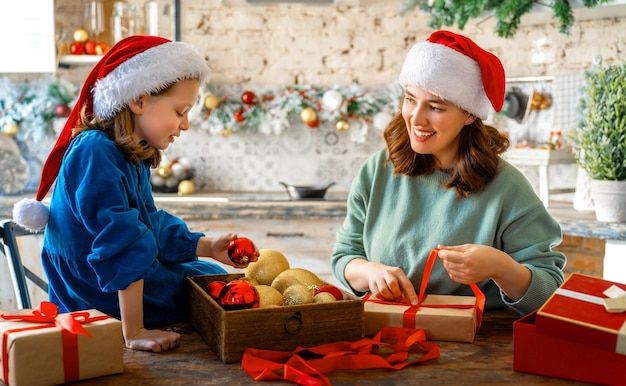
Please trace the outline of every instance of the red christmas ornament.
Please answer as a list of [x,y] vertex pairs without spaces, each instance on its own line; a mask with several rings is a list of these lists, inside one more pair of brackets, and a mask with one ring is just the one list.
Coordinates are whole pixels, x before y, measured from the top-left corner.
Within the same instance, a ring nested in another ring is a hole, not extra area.
[[226,286],[226,282],[217,280],[217,281],[210,282],[205,288],[206,292],[214,299],[219,302],[219,297],[222,289]]
[[70,114],[71,110],[67,104],[61,104],[56,107],[55,112],[58,117],[68,117]]
[[249,262],[252,257],[259,257],[259,252],[254,244],[251,240],[247,238],[242,237],[233,240],[229,242],[228,249],[228,253],[229,257],[234,263],[239,264],[245,264]]
[[236,122],[241,123],[244,121],[243,110],[239,110],[233,113]]
[[82,43],[75,42],[70,45],[70,53],[74,55],[79,55],[83,54],[84,50],[84,47]]
[[91,55],[95,55],[96,53],[96,46],[97,46],[96,42],[92,40],[89,40],[84,43],[84,50],[86,54]]
[[319,119],[316,118],[315,120],[308,122],[306,122],[306,123],[308,127],[315,128],[319,127],[320,121],[319,123]]
[[248,90],[242,94],[241,99],[243,103],[250,105],[250,104],[254,104],[256,101],[256,96],[252,91]]
[[258,292],[252,283],[246,280],[237,279],[229,282],[222,289],[219,296],[219,304],[226,310],[236,310],[252,308],[258,308],[259,304],[259,296]]

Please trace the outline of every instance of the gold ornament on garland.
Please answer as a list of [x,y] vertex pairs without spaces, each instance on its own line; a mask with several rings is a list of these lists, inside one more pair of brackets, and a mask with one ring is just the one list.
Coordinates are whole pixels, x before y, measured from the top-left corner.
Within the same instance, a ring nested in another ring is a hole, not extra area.
[[3,127],[3,132],[9,136],[16,136],[19,130],[19,126],[15,123],[6,123]]
[[219,97],[214,94],[210,94],[205,97],[204,102],[204,106],[208,109],[212,109],[218,106],[219,104]]
[[315,121],[317,118],[317,114],[316,112],[313,108],[309,107],[305,107],[301,112],[300,116],[303,122],[307,123]]
[[336,127],[337,131],[345,132],[345,131],[349,130],[350,126],[349,122],[347,120],[341,119],[336,122]]
[[225,128],[220,132],[221,136],[225,138],[230,136],[233,132],[232,128]]

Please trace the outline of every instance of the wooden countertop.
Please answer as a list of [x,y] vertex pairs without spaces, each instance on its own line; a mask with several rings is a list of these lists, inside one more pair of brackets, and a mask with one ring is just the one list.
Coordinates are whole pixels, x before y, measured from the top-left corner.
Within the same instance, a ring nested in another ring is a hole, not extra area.
[[[512,340],[513,322],[519,318],[518,313],[508,310],[485,312],[483,323],[473,343],[438,342],[441,356],[436,359],[396,371],[382,370],[339,371],[326,374],[334,385],[403,385],[430,384],[533,385],[581,384],[576,382],[513,371],[513,347]],[[168,352],[154,353],[124,349],[124,373],[84,381],[77,384],[105,385],[284,385],[291,384],[287,382],[256,382],[240,368],[240,363],[225,364],[220,361],[190,325],[178,324],[169,328],[182,334],[181,346]]]

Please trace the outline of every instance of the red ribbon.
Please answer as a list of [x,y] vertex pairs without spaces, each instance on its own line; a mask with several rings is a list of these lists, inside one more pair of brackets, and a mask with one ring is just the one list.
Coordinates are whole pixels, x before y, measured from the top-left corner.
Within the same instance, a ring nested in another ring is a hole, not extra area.
[[[246,348],[242,360],[242,369],[248,373],[255,381],[269,381],[286,380],[300,385],[315,386],[327,386],[331,384],[329,380],[324,374],[335,370],[378,369],[400,370],[405,367],[439,357],[440,353],[437,344],[433,342],[427,342],[424,331],[413,328],[383,327],[375,337],[361,339],[353,342],[347,341],[334,342],[309,348],[298,348],[290,352]],[[379,347],[385,348],[384,352],[392,351],[386,357],[379,353]],[[309,359],[304,359],[312,356],[316,357]]]
[[10,334],[17,332],[57,327],[61,329],[62,340],[65,382],[79,381],[78,335],[84,335],[92,338],[91,334],[84,328],[82,324],[89,323],[110,318],[110,316],[106,315],[91,317],[89,312],[83,311],[61,314],[58,311],[58,306],[50,302],[42,301],[38,307],[32,310],[32,314],[28,315],[12,315],[0,314],[0,318],[7,320],[13,320],[41,324],[36,326],[24,327],[5,331],[2,338],[2,353],[3,373],[4,381],[8,386],[8,374],[9,370],[8,361],[8,338]]
[[409,308],[404,311],[403,318],[403,327],[410,328],[414,328],[416,324],[416,315],[420,307],[437,308],[453,308],[460,309],[475,308],[477,315],[477,329],[480,328],[486,299],[485,295],[475,283],[469,284],[476,298],[476,305],[435,304],[425,305],[422,303],[427,299],[426,289],[434,263],[438,255],[439,249],[436,248],[431,251],[427,260],[420,287],[417,305],[412,305],[405,299],[398,301],[388,301],[376,299],[370,299],[370,295],[366,296],[363,300],[377,303],[395,305],[407,305]]

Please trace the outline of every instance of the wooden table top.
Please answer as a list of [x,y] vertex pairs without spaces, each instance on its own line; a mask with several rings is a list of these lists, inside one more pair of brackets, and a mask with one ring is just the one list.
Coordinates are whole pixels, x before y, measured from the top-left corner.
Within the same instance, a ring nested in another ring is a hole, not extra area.
[[[485,312],[482,328],[477,332],[474,343],[438,342],[441,357],[396,371],[386,370],[337,371],[326,374],[334,385],[363,385],[460,384],[466,385],[471,384],[489,385],[580,384],[576,382],[513,371],[513,322],[519,318],[518,314],[509,310]],[[142,352],[125,349],[124,356],[124,373],[84,381],[77,384],[103,385],[289,385],[288,381],[280,382],[256,382],[240,368],[240,363],[223,364],[189,324],[177,324],[169,328],[181,334],[181,345],[177,349],[161,353]]]

